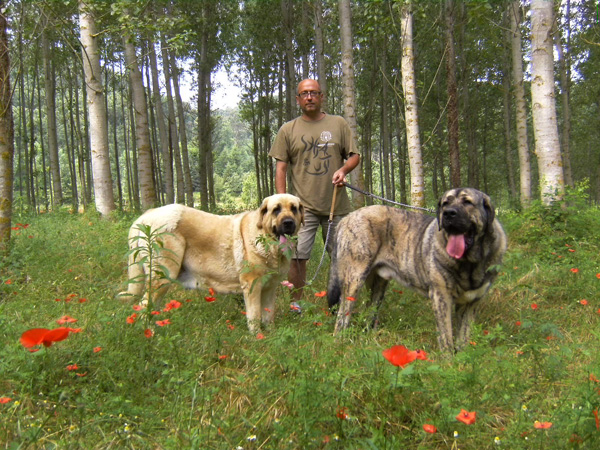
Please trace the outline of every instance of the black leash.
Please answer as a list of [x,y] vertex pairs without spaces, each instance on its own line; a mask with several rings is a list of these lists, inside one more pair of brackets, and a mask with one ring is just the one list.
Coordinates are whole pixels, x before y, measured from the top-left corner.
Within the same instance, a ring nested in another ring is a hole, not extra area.
[[407,208],[419,210],[427,212],[435,215],[435,210],[430,208],[426,208],[409,205],[393,201],[377,195],[363,190],[344,181],[345,186],[362,194],[369,197],[376,199],[399,206]]

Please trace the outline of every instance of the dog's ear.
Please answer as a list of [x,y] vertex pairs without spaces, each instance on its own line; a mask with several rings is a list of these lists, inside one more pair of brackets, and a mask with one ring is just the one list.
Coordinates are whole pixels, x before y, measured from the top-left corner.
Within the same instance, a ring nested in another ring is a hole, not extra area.
[[263,223],[266,213],[267,215],[268,209],[268,202],[266,198],[262,203],[259,209],[259,219],[257,225],[258,230],[263,228]]
[[482,194],[483,196],[483,207],[486,213],[487,218],[486,223],[488,227],[492,227],[495,217],[495,209],[491,201],[490,197],[486,194]]

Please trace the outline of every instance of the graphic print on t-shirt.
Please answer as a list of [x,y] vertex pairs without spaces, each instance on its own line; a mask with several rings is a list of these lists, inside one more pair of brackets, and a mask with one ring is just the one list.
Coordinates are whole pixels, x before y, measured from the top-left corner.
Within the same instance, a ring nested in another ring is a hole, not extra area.
[[318,176],[327,174],[329,170],[331,154],[330,155],[333,145],[329,143],[332,137],[331,131],[323,131],[318,140],[311,136],[307,138],[303,135],[300,141],[304,144],[304,148],[301,153],[303,159],[302,163],[307,174]]

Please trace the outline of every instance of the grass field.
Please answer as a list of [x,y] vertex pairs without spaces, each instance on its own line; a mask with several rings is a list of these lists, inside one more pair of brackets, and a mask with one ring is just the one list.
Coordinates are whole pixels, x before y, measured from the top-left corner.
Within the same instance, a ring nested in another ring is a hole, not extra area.
[[[394,285],[385,298],[379,330],[365,331],[359,315],[345,335],[333,338],[333,317],[327,314],[326,299],[313,294],[325,289],[327,274],[323,269],[304,298],[302,315],[289,311],[289,290],[281,286],[274,329],[264,330],[261,340],[248,333],[240,297],[217,295],[215,302],[206,302],[207,291],[172,290],[165,301],[176,300],[172,309],[153,315],[115,297],[126,281],[127,230],[134,216],[102,220],[94,215],[75,216],[64,212],[16,218],[12,255],[0,265],[0,449],[84,449],[117,448],[146,449],[545,449],[600,449],[598,410],[600,406],[600,254],[600,211],[574,205],[567,209],[535,207],[525,214],[505,213],[498,215],[509,235],[509,248],[502,271],[473,330],[472,341],[465,350],[450,358],[439,353],[430,301]],[[36,352],[27,351],[18,340],[30,328],[56,328],[64,315],[78,320],[64,326],[82,330]],[[427,352],[429,361],[418,360],[402,369],[389,364],[381,352],[397,344]],[[463,410],[476,413],[476,421],[468,426],[455,418]],[[319,247],[309,267],[309,276],[314,275]],[[424,424],[435,425],[436,433],[425,432]]]

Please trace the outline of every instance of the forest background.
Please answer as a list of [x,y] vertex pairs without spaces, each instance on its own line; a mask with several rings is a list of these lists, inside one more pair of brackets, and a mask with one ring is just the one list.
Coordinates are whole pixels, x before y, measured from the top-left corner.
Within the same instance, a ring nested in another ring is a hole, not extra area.
[[[37,1],[3,1],[8,41],[14,140],[12,174],[2,164],[4,218],[13,193],[15,210],[43,212],[65,206],[77,212],[94,204],[102,215],[115,210],[138,210],[175,201],[214,211],[231,211],[254,207],[262,197],[273,193],[273,164],[267,154],[277,129],[296,115],[295,90],[298,80],[309,77],[321,79],[328,113],[344,115],[351,124],[364,162],[351,181],[386,198],[416,205],[431,204],[450,186],[467,185],[486,191],[501,207],[524,207],[534,198],[545,200],[577,184],[595,204],[600,197],[600,130],[599,35],[598,2],[589,0],[553,2],[461,1],[292,1],[288,0],[238,1]],[[229,71],[242,94],[238,108],[224,109],[212,98],[217,71]],[[533,87],[545,86],[546,93],[536,101],[531,81],[536,54],[549,56],[550,73],[537,70]],[[193,102],[182,101],[182,76],[192,81]],[[540,119],[549,129],[536,128],[535,111],[554,111],[554,117]],[[357,207],[366,201],[355,194]],[[555,174],[544,173],[552,165]]]

